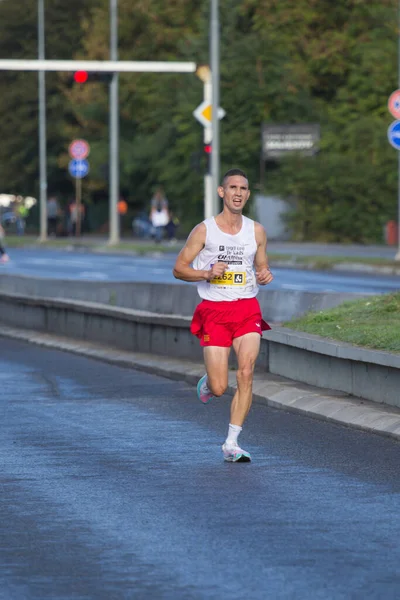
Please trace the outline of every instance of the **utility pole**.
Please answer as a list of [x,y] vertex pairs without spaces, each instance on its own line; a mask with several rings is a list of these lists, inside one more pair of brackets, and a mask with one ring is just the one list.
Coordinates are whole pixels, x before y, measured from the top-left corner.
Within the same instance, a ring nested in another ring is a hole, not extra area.
[[[206,219],[214,215],[214,210],[213,199],[215,194],[215,190],[213,190],[213,185],[211,171],[209,167],[211,164],[211,160],[207,160],[207,167],[204,176],[204,218]],[[200,110],[204,107],[212,106],[212,88],[211,71],[209,65],[201,65],[196,69],[196,74],[203,83],[203,102],[200,106]],[[203,126],[203,138],[204,150],[207,146],[211,146],[211,157],[213,152],[212,143],[212,125],[209,120],[202,118],[201,111],[200,116],[196,116],[196,111],[192,114],[194,114],[197,119],[200,119]]]
[[[109,95],[110,101],[109,126],[110,143],[109,154],[109,222],[109,245],[116,245],[120,240],[120,233],[118,209],[119,191],[119,86],[119,73],[114,71],[110,85],[110,91]],[[110,0],[110,61],[118,61],[118,0]]]
[[[38,88],[39,110],[39,186],[40,208],[40,234],[39,241],[43,242],[47,241],[47,172],[46,139],[46,101],[45,78],[45,70],[38,70]],[[44,0],[38,0],[38,60],[45,60],[45,21]]]
[[[395,261],[400,261],[400,151],[398,151],[398,202],[397,235],[398,247],[397,252],[395,256]],[[400,0],[399,0],[398,7],[398,27],[397,31],[398,37],[398,89],[400,89]]]
[[218,0],[211,0],[210,46],[211,64],[212,92],[212,142],[211,165],[212,193],[212,204],[213,206],[212,213],[215,217],[220,211],[220,207],[219,198],[217,194],[217,188],[219,184],[220,155],[219,122],[219,107],[220,103],[219,94],[220,81],[219,56],[219,39],[220,35],[219,26],[219,17]]

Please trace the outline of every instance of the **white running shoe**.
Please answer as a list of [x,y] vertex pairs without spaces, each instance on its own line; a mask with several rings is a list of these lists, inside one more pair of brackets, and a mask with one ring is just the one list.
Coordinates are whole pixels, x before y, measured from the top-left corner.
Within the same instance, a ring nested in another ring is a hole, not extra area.
[[223,455],[225,461],[230,462],[251,462],[251,457],[250,453],[242,449],[237,445],[229,445],[225,442],[222,447]]
[[206,404],[210,402],[214,397],[210,390],[208,389],[207,384],[207,375],[205,374],[199,381],[197,385],[197,394],[200,401],[204,404]]

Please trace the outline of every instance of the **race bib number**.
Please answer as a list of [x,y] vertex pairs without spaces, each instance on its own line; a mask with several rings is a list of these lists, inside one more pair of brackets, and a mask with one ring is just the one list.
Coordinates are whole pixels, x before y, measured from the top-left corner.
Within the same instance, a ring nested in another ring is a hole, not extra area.
[[209,282],[214,285],[233,286],[242,286],[246,284],[246,272],[232,272],[226,271],[222,276],[212,278]]

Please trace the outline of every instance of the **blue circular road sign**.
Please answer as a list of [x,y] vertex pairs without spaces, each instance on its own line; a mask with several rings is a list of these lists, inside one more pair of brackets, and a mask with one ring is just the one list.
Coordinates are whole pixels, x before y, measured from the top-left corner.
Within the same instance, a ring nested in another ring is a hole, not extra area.
[[80,160],[74,159],[69,162],[68,169],[71,176],[79,179],[85,177],[89,172],[89,162],[85,159]]
[[389,126],[388,131],[388,139],[390,143],[395,149],[400,150],[400,121],[398,120],[396,121],[395,121]]

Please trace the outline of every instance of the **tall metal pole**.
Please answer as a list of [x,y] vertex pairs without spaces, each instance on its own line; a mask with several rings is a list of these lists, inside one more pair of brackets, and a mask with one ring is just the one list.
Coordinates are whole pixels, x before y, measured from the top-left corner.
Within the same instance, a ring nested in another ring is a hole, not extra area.
[[220,81],[219,58],[219,39],[220,35],[219,26],[219,19],[218,0],[211,0],[211,14],[210,37],[211,70],[212,82],[212,143],[211,168],[213,195],[213,215],[218,214],[220,207],[219,198],[216,191],[220,182],[219,180],[220,176],[219,172],[220,166],[220,147],[218,111],[220,103],[219,96]]
[[[119,73],[114,71],[110,85],[110,107],[109,124],[110,146],[109,169],[109,220],[110,224],[109,233],[109,244],[113,245],[118,243],[120,239],[118,207],[119,193],[119,96],[118,92],[119,88]],[[118,0],[110,0],[110,60],[114,61],[118,61]]]
[[[217,214],[214,199],[216,195],[216,189],[213,185],[212,175],[211,170],[207,170],[204,176],[204,190],[205,194],[204,211],[204,219],[209,218]],[[209,104],[212,104],[212,92],[211,73],[209,69],[208,78],[204,80],[203,95],[203,100]],[[212,146],[212,125],[204,127],[203,138],[204,145],[209,144]]]
[[[43,242],[47,240],[47,167],[46,144],[46,100],[45,77],[45,71],[38,71],[38,78],[39,119],[39,168],[40,220],[40,236],[39,240]],[[38,0],[38,60],[45,60],[45,21],[44,0]]]
[[[398,225],[397,229],[398,245],[398,249],[395,258],[396,261],[400,261],[400,151],[398,151],[398,211]],[[400,89],[400,0],[399,0],[398,7],[398,32],[397,30],[398,38],[398,89]]]

